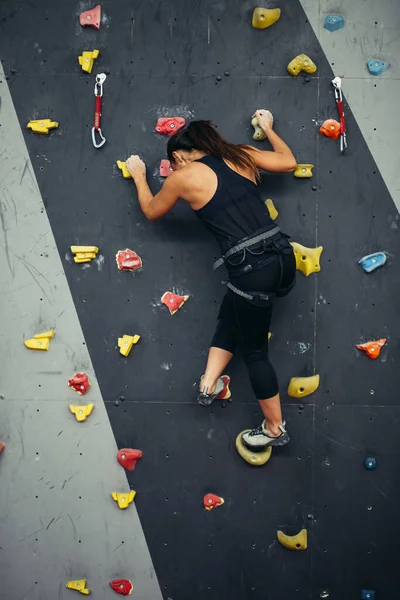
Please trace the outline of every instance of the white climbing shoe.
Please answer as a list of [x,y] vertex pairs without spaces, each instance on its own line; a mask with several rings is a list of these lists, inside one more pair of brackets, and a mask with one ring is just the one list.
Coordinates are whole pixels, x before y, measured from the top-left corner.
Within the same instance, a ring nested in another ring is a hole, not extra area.
[[282,446],[287,444],[290,440],[289,436],[286,430],[286,424],[284,421],[279,427],[281,434],[276,437],[271,437],[265,427],[265,420],[263,423],[258,427],[248,432],[243,434],[242,439],[245,444],[251,449],[256,450],[261,450],[269,446]]
[[220,378],[218,378],[214,391],[210,395],[208,392],[208,388],[204,388],[204,391],[199,392],[198,399],[199,404],[203,406],[210,406],[217,396],[223,391],[225,386],[224,381]]

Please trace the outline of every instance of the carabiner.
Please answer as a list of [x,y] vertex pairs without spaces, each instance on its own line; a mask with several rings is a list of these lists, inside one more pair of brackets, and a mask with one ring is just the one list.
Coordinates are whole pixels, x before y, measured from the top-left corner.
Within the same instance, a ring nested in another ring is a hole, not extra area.
[[[105,144],[106,140],[107,139],[103,136],[100,128],[96,129],[94,126],[92,129],[92,141],[95,148],[99,148],[103,146]],[[101,140],[98,144],[96,141],[96,131],[97,131]]]
[[[95,104],[94,125],[92,129],[92,141],[95,148],[99,148],[103,146],[106,142],[106,138],[102,135],[101,128],[101,108],[103,93],[103,85],[106,78],[106,74],[102,73],[97,75],[94,88],[95,100]],[[97,143],[96,138],[96,133],[97,131],[100,137],[100,141],[101,142]]]

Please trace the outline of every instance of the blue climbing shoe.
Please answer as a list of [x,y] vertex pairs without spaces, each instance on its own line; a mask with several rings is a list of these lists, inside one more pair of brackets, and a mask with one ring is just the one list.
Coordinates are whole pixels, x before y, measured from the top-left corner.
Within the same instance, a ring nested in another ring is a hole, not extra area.
[[253,450],[262,450],[269,446],[282,446],[287,444],[290,440],[289,436],[286,429],[286,424],[284,421],[279,427],[281,433],[276,437],[270,436],[265,426],[265,420],[259,427],[258,427],[243,434],[242,439],[246,446]]

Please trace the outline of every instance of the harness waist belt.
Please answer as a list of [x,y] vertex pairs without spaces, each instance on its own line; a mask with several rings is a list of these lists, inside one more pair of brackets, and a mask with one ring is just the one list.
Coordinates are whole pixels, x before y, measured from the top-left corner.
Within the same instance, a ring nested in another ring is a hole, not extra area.
[[223,256],[214,263],[213,268],[213,272],[217,269],[230,257],[238,252],[242,250],[250,247],[262,241],[270,238],[280,232],[280,228],[277,226],[268,231],[261,233],[254,237],[247,239],[228,250]]

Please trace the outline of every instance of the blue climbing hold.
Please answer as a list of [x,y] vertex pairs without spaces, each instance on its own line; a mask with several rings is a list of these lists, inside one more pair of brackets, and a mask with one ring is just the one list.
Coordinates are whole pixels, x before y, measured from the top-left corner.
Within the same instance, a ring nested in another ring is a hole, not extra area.
[[364,256],[359,260],[359,264],[361,265],[365,272],[369,273],[382,266],[385,264],[387,258],[385,252],[377,252],[372,254]]
[[374,600],[375,598],[375,591],[371,590],[362,590],[361,593],[361,597],[360,595],[361,600]]
[[390,67],[390,64],[384,61],[383,61],[376,59],[370,59],[367,64],[369,71],[372,75],[376,76],[380,75]]
[[376,459],[372,457],[368,457],[365,461],[365,465],[366,469],[371,470],[375,469],[376,467]]
[[324,21],[324,28],[332,32],[344,27],[344,18],[342,15],[336,14],[331,14],[333,15],[329,15],[325,16]]

